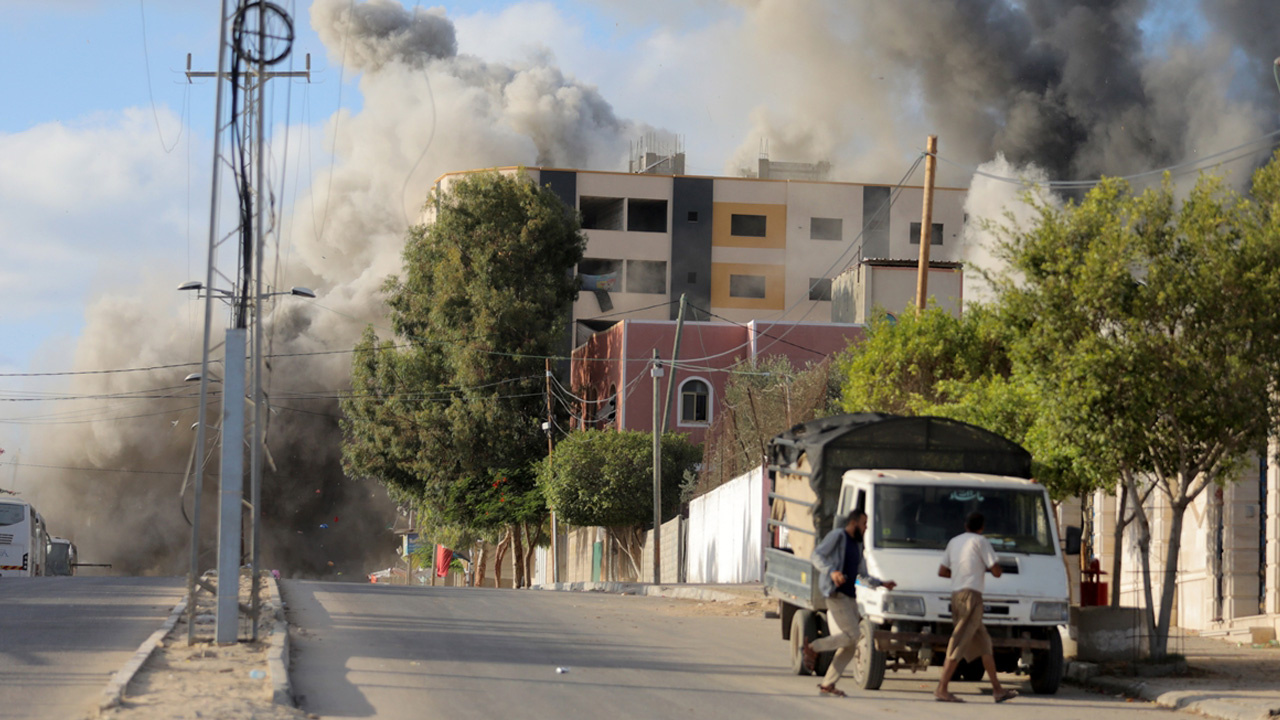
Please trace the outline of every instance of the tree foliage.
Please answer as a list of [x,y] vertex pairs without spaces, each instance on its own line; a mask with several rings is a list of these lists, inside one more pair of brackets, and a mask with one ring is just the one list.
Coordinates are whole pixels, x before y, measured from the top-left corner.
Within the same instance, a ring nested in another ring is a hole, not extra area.
[[586,240],[575,217],[551,191],[521,176],[481,173],[465,177],[431,199],[432,223],[411,229],[404,253],[404,271],[385,285],[395,339],[379,340],[371,327],[356,347],[352,370],[352,396],[343,402],[344,468],[349,475],[375,478],[386,484],[393,498],[422,507],[439,530],[461,538],[494,537],[500,527],[540,520],[546,509],[532,468],[547,452],[540,423],[545,414],[544,357],[561,354],[565,325],[579,286],[570,269],[581,259]]
[[[1275,312],[1275,298],[1280,296],[1280,163],[1274,160],[1255,175],[1252,199],[1239,197],[1215,177],[1203,176],[1181,202],[1170,181],[1137,195],[1122,181],[1106,180],[1077,203],[1063,207],[1032,197],[1038,221],[1030,229],[1003,228],[997,250],[1010,269],[996,285],[1004,313],[1018,337],[1013,356],[1028,368],[1044,412],[1046,434],[1113,463],[1135,498],[1143,482],[1151,482],[1170,508],[1159,604],[1154,603],[1150,581],[1146,590],[1151,653],[1159,657],[1166,652],[1184,510],[1208,486],[1233,479],[1244,456],[1262,447],[1276,419],[1275,384],[1280,353],[1280,313]],[[1149,556],[1149,524],[1144,512],[1138,511],[1138,537],[1144,564]]]
[[[625,527],[651,523],[653,516],[653,475],[652,434],[635,431],[583,430],[572,433],[557,445],[551,458],[543,462],[539,469],[539,484],[560,518],[570,524],[586,526]],[[677,513],[681,503],[680,487],[686,471],[693,470],[703,453],[683,435],[667,432],[661,437],[662,485],[662,515],[664,521]]]
[[1018,442],[1032,452],[1034,474],[1057,497],[1075,494],[1107,477],[1107,468],[1045,431],[1039,399],[1027,375],[1017,366],[1011,351],[1016,338],[1006,320],[994,308],[971,305],[960,318],[932,305],[921,312],[906,312],[894,320],[882,313],[873,319],[864,342],[850,347],[839,359],[837,376],[841,379],[840,406],[846,412],[874,411],[908,415],[934,415],[973,423]]

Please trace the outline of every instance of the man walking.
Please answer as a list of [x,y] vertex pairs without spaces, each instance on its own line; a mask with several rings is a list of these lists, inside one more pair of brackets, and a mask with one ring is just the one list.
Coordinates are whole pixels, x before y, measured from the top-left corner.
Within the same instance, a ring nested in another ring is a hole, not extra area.
[[862,536],[867,526],[866,512],[855,510],[830,532],[814,550],[811,560],[818,574],[819,588],[826,598],[829,635],[810,644],[806,638],[803,648],[804,667],[813,672],[819,652],[837,651],[822,682],[818,686],[821,694],[842,697],[846,694],[835,687],[844,670],[855,655],[860,632],[861,617],[856,601],[856,583],[859,579],[871,587],[883,586],[891,590],[897,585],[892,581],[882,581],[868,574],[863,556]]
[[1016,690],[1002,688],[997,677],[991,640],[983,624],[983,596],[985,576],[987,572],[998,578],[1002,571],[990,541],[982,536],[985,526],[984,516],[978,512],[969,514],[965,524],[966,532],[953,538],[947,545],[938,573],[940,577],[950,578],[952,590],[951,611],[954,628],[949,641],[941,678],[934,694],[939,702],[965,702],[948,691],[948,685],[961,659],[968,661],[980,657],[992,685],[995,703],[1001,703],[1019,696]]

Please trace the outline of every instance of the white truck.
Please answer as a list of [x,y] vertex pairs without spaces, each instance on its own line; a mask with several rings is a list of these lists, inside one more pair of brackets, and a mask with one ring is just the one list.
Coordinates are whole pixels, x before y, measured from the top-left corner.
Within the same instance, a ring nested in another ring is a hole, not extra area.
[[[949,581],[936,574],[948,539],[961,533],[967,514],[979,510],[986,518],[986,534],[996,551],[1004,574],[986,579],[984,621],[992,638],[998,672],[1027,673],[1034,692],[1049,695],[1057,691],[1064,666],[1059,626],[1067,623],[1069,595],[1065,562],[1046,489],[1031,479],[1031,457],[1021,446],[982,428],[943,418],[862,413],[820,419],[797,426],[773,439],[770,450],[774,484],[771,509],[772,547],[766,549],[765,591],[778,599],[783,639],[790,641],[792,670],[807,674],[801,659],[803,640],[826,635],[825,606],[809,557],[815,544],[832,528],[834,519],[856,509],[868,513],[864,551],[869,574],[898,583],[894,589],[860,587],[856,598],[864,619],[853,675],[860,688],[879,689],[886,670],[920,670],[942,663],[951,630]],[[961,662],[956,679],[975,681],[984,677],[981,661]],[[816,672],[824,673],[831,654],[821,654]]]

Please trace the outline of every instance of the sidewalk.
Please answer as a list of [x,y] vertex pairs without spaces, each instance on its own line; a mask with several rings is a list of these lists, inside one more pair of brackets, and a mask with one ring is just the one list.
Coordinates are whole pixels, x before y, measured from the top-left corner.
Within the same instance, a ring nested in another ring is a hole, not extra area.
[[1170,650],[1184,655],[1189,669],[1185,674],[1165,677],[1120,677],[1101,674],[1102,667],[1091,663],[1069,662],[1064,681],[1111,694],[1120,694],[1149,701],[1163,707],[1194,712],[1222,720],[1258,720],[1280,717],[1280,647],[1256,648],[1247,643],[1186,634],[1170,638]]

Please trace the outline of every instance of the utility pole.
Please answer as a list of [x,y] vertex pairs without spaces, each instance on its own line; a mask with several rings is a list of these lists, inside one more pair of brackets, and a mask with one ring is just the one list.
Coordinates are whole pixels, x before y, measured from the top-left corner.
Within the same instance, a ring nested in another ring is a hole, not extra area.
[[921,312],[926,308],[928,293],[928,280],[930,248],[932,235],[932,218],[937,146],[937,135],[929,135],[927,139],[925,166],[925,181],[920,241],[916,303],[917,311]]
[[[553,448],[552,429],[554,420],[551,395],[552,391],[552,376],[551,361],[548,357],[545,361],[547,420],[545,426],[548,445],[548,460],[549,466],[553,461]],[[552,571],[550,580],[553,584],[559,582],[558,544],[558,531],[557,516],[555,508],[551,506],[550,511],[551,551],[550,555]]]
[[661,532],[662,528],[661,509],[661,424],[659,400],[661,379],[664,374],[656,347],[653,351],[651,373],[653,388],[653,509],[654,522],[653,539],[653,584],[661,584]]
[[683,326],[687,304],[687,298],[686,293],[681,294],[673,347],[672,362],[672,376],[668,382],[668,390],[662,412],[662,420],[661,424],[662,432],[666,432],[670,408],[675,391],[676,371],[675,364],[678,360]]
[[[219,519],[217,565],[216,608],[215,641],[222,645],[238,642],[239,610],[249,610],[252,641],[256,640],[260,590],[259,580],[263,422],[261,301],[266,297],[262,270],[265,199],[264,141],[265,81],[278,77],[310,78],[309,54],[305,71],[270,72],[266,70],[290,54],[294,37],[293,21],[279,6],[258,0],[239,0],[231,12],[229,0],[222,1],[217,71],[191,71],[191,54],[187,56],[187,78],[215,78],[217,86],[213,173],[206,280],[203,286],[206,297],[197,446],[203,452],[210,377],[209,371],[214,300],[230,300],[233,321],[225,331]],[[200,512],[203,478],[201,461],[195,471],[195,502],[188,583],[188,644],[194,641],[195,586],[209,586],[199,579]],[[222,165],[232,167],[237,193],[239,226],[231,233],[221,234],[218,229]],[[243,508],[246,503],[250,508],[251,602],[247,608],[239,604],[239,572],[243,539]],[[250,450],[250,501],[244,499],[245,378],[246,360],[252,359]],[[239,239],[235,273],[219,270],[220,249],[233,238]],[[224,118],[224,79],[228,80],[232,105]],[[230,155],[223,156],[223,134],[230,140]],[[231,291],[217,283],[231,285]]]

